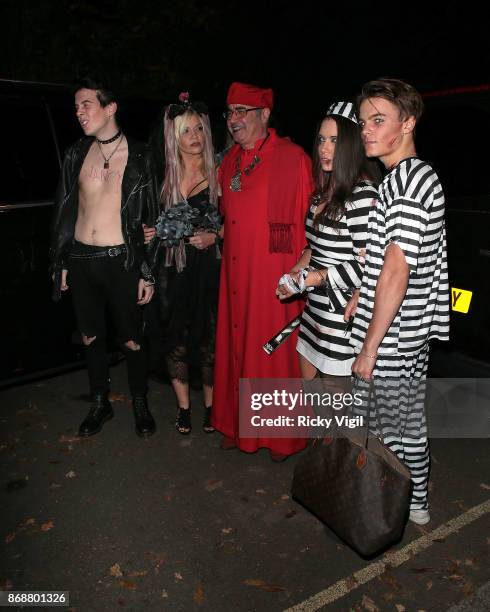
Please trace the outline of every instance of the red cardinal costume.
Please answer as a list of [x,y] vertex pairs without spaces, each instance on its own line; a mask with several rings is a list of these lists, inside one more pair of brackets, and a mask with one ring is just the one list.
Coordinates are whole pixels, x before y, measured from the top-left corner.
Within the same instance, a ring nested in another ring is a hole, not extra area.
[[[229,438],[243,451],[252,452],[263,446],[275,453],[289,455],[304,449],[307,439],[261,438],[239,438],[239,378],[300,378],[295,333],[269,357],[261,346],[301,312],[303,305],[301,299],[282,304],[275,295],[279,277],[295,265],[305,245],[304,222],[310,196],[313,188],[310,159],[301,148],[286,138],[279,138],[274,129],[268,128],[268,135],[255,143],[253,149],[243,149],[236,143],[227,154],[220,168],[220,182],[222,191],[221,211],[224,215],[224,238],[218,315],[212,421],[215,428]],[[272,108],[272,90],[265,90],[234,82],[228,93],[227,103]],[[233,181],[239,168],[241,172],[238,187]],[[246,171],[252,162],[254,167]]]

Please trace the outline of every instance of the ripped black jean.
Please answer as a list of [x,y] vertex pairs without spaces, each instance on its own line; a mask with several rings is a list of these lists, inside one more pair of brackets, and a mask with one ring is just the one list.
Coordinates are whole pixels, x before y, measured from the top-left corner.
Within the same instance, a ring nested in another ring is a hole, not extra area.
[[[108,311],[114,322],[118,341],[126,355],[129,388],[132,395],[145,395],[147,387],[147,358],[143,343],[143,326],[142,307],[137,305],[137,291],[140,273],[136,266],[128,271],[124,267],[125,253],[112,257],[108,256],[83,259],[75,256],[89,256],[107,249],[109,247],[97,247],[74,242],[72,253],[75,257],[69,257],[67,282],[71,290],[79,329],[82,336],[96,339],[85,346],[85,350],[91,394],[107,393],[109,389],[109,372],[106,339],[107,335],[106,315]],[[132,350],[125,345],[131,340],[140,346],[139,350]]]

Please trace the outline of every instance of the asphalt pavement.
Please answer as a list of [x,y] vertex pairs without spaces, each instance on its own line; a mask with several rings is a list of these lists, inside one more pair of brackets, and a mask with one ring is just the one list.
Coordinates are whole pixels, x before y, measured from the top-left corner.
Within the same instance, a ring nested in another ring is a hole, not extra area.
[[137,438],[125,380],[124,362],[112,369],[112,400],[116,417],[98,435],[82,440],[75,434],[88,409],[86,375],[83,370],[5,390],[0,394],[1,430],[2,525],[0,587],[9,591],[69,591],[71,611],[187,611],[191,610],[238,611],[314,610],[393,611],[489,610],[490,458],[488,439],[433,440],[430,491],[431,522],[423,527],[408,524],[402,541],[384,556],[366,561],[326,530],[325,526],[290,498],[290,483],[297,455],[282,463],[272,463],[266,449],[253,454],[219,449],[220,435],[203,433],[200,395],[193,392],[193,432],[183,437],[174,430],[175,406],[170,386],[151,380],[149,401],[159,429],[150,439]]

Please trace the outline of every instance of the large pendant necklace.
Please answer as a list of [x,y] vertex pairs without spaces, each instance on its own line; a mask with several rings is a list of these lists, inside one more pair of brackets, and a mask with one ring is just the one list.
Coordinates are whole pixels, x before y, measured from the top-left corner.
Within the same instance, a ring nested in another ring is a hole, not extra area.
[[270,134],[268,131],[267,134],[260,146],[257,152],[253,157],[251,162],[241,170],[241,151],[238,155],[235,161],[235,172],[231,178],[230,185],[230,191],[237,192],[241,191],[242,184],[241,180],[242,172],[248,177],[255,167],[259,164],[261,160],[258,154],[264,145],[268,138]]
[[[113,150],[108,157],[105,156],[102,150],[101,146],[101,142],[109,142],[107,141],[100,141],[96,139],[97,144],[101,154],[104,160],[104,164],[103,168],[106,170],[109,169],[109,162],[112,157],[115,153],[119,147],[123,139],[124,135],[120,131],[119,133],[120,137],[119,141]],[[112,142],[112,139],[109,141]]]

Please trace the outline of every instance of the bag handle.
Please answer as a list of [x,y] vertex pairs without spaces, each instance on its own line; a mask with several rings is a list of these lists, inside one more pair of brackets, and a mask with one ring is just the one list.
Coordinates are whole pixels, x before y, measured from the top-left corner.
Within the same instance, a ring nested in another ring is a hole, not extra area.
[[364,442],[363,446],[360,451],[356,461],[356,467],[360,470],[364,468],[367,462],[367,450],[369,434],[369,428],[371,409],[371,403],[372,399],[375,395],[374,383],[371,380],[369,387],[369,391],[367,405],[367,419],[365,429],[365,435]]
[[368,441],[369,433],[369,428],[371,409],[371,404],[372,400],[375,396],[374,382],[370,380],[369,387],[369,391],[367,405],[367,419],[365,428],[365,432],[364,449],[367,450]]

